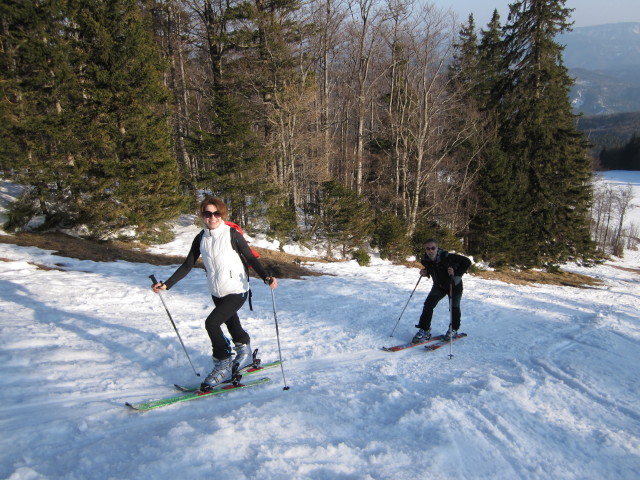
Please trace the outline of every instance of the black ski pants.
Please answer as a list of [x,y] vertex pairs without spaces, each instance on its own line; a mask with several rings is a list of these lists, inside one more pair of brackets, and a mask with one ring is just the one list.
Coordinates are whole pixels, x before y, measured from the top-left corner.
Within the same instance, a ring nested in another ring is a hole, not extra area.
[[230,342],[224,334],[221,327],[224,323],[234,343],[248,344],[250,340],[249,334],[243,328],[237,313],[247,299],[248,292],[241,294],[230,294],[220,298],[212,296],[215,307],[205,321],[205,327],[211,341],[213,353],[213,357],[219,360],[225,359],[231,357],[232,349]]
[[[445,290],[434,284],[427,297],[424,303],[423,310],[417,327],[421,329],[427,330],[431,328],[431,323],[434,309],[437,305],[444,297],[449,295],[449,289]],[[453,287],[451,303],[451,318],[453,330],[459,330],[461,321],[461,310],[460,306],[463,290],[463,285],[461,281],[460,284]]]

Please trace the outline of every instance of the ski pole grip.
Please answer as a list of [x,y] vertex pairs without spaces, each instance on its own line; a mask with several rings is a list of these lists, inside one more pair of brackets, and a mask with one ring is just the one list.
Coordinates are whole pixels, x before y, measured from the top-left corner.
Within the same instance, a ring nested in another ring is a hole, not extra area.
[[273,272],[271,268],[270,267],[266,269],[267,277],[270,280],[264,282],[270,286],[273,282]]
[[155,275],[151,274],[153,275],[150,275],[149,277],[151,280],[153,285],[157,284],[159,282],[156,279]]

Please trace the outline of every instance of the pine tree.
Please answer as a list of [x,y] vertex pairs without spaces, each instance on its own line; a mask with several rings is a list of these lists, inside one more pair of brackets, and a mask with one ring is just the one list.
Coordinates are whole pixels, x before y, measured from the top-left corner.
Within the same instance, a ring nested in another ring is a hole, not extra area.
[[462,88],[464,92],[469,92],[469,97],[473,96],[473,90],[479,82],[478,77],[479,60],[478,41],[473,14],[469,15],[467,24],[463,25],[459,33],[459,42],[454,45],[454,49],[453,59],[449,67],[449,75],[454,84],[457,88]]
[[474,92],[480,109],[484,111],[489,111],[494,114],[499,103],[498,99],[501,80],[504,76],[508,68],[505,59],[504,45],[502,39],[500,16],[497,10],[494,10],[491,20],[485,29],[481,30],[481,37],[478,49],[478,59],[477,64],[478,72],[476,76],[478,83]]
[[320,196],[320,203],[319,207],[322,229],[330,243],[329,250],[334,242],[340,245],[343,257],[347,255],[351,250],[362,247],[373,231],[373,213],[368,203],[364,197],[345,187],[337,181],[332,180],[324,183]]
[[67,107],[78,89],[69,64],[70,51],[68,33],[64,25],[64,2],[30,2],[1,3],[2,47],[0,52],[2,97],[1,140],[2,167],[13,174],[13,180],[23,184],[25,189],[20,202],[14,204],[9,214],[9,229],[28,223],[37,214],[45,216],[47,220],[52,221],[64,214],[59,205],[60,190],[67,177],[74,177],[69,167],[73,157],[69,154],[75,147],[72,132],[71,112]]
[[502,148],[513,171],[511,180],[521,194],[514,200],[521,212],[514,217],[509,234],[519,249],[513,251],[512,262],[525,265],[543,265],[593,256],[593,247],[588,230],[588,210],[591,199],[590,166],[586,141],[577,130],[568,95],[572,82],[562,61],[563,47],[554,41],[557,35],[570,28],[568,21],[571,10],[564,7],[565,0],[523,0],[510,5],[509,21],[504,30],[505,57],[508,63],[498,102]]
[[481,165],[476,185],[479,202],[478,210],[471,220],[468,242],[469,252],[497,267],[509,263],[512,257],[512,252],[522,249],[513,235],[512,227],[514,216],[519,214],[516,201],[518,191],[513,180],[513,171],[501,146],[498,124],[497,108],[500,102],[498,92],[503,77],[507,67],[504,61],[504,55],[499,12],[495,9],[492,18],[486,29],[482,29],[478,49],[476,65],[476,83],[472,91],[476,106],[486,116],[488,136],[482,156]]
[[[16,51],[11,60],[16,66],[16,93],[20,99],[18,116],[12,125],[24,153],[15,163],[17,180],[28,188],[14,210],[44,215],[46,227],[85,227],[88,235],[102,237],[124,228],[136,229],[139,234],[153,237],[165,229],[164,221],[174,217],[179,211],[182,201],[177,192],[176,164],[172,157],[165,108],[169,93],[162,85],[163,65],[135,0],[101,1],[21,2],[11,11],[13,39],[24,51]],[[12,217],[14,227],[19,227],[29,220],[28,215],[24,218]],[[26,21],[27,28],[19,27],[19,21]]]
[[246,227],[250,222],[252,213],[248,203],[249,199],[256,198],[256,192],[263,192],[269,189],[263,180],[261,156],[257,139],[251,129],[251,121],[242,105],[221,85],[216,85],[211,96],[210,113],[210,124],[207,130],[196,131],[190,142],[194,153],[204,160],[198,181],[199,187],[225,199],[229,206],[231,216]]
[[[449,71],[456,89],[460,89],[472,108],[478,109],[484,117],[486,127],[478,140],[484,144],[481,153],[476,156],[478,172],[475,188],[478,200],[478,206],[471,218],[468,233],[466,237],[467,251],[495,265],[504,263],[512,246],[507,230],[513,211],[511,174],[504,154],[501,150],[497,133],[495,105],[493,103],[493,96],[504,67],[499,15],[495,10],[488,30],[482,30],[479,42],[476,34],[473,16],[469,16],[469,22],[461,29],[453,63]],[[470,154],[474,150],[465,142],[459,154]]]

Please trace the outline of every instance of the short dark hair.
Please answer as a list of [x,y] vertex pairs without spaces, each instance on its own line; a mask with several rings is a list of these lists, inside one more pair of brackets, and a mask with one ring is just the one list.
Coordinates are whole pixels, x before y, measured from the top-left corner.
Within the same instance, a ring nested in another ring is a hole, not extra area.
[[424,245],[429,244],[427,243],[432,243],[438,246],[438,242],[435,238],[432,238],[425,240],[423,244]]

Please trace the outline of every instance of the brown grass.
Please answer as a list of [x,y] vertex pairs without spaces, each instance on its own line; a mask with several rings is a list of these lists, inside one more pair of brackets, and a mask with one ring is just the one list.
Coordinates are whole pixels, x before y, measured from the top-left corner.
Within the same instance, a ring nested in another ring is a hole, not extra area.
[[[59,256],[99,262],[109,262],[120,260],[157,265],[174,265],[183,263],[184,257],[154,254],[147,252],[147,245],[114,241],[95,241],[82,239],[55,232],[46,233],[21,233],[14,235],[0,235],[0,242],[26,246],[32,246],[53,251]],[[599,280],[589,276],[566,272],[551,273],[532,270],[506,270],[502,271],[475,271],[473,275],[482,278],[520,285],[543,284],[571,286],[581,288],[587,288],[602,284]],[[316,258],[291,255],[287,253],[260,248],[254,248],[261,256],[261,260],[265,268],[270,268],[277,278],[300,278],[304,276],[315,276],[322,275],[304,267],[304,263],[323,261]],[[419,263],[413,262],[407,266],[422,268]],[[39,265],[38,268],[53,268]],[[640,270],[635,271],[640,274]]]
[[[97,241],[82,239],[55,232],[46,233],[19,233],[15,235],[0,235],[0,243],[7,243],[22,246],[31,246],[55,252],[59,256],[84,260],[90,260],[98,262],[112,262],[118,260],[156,265],[172,265],[181,264],[184,260],[184,256],[175,256],[155,254],[146,251],[147,246],[139,243],[130,243],[115,241]],[[304,276],[316,276],[320,274],[303,267],[303,263],[309,261],[318,261],[318,259],[312,259],[260,248],[254,248],[261,256],[261,260],[265,268],[270,268],[276,278],[300,278]]]
[[634,273],[639,274],[640,274],[640,268],[635,268],[616,266],[612,266],[617,269]]
[[[556,273],[552,273],[533,270],[510,270],[488,271],[476,270],[471,275],[490,280],[496,280],[511,284],[524,285],[543,284],[569,286],[580,288],[588,288],[602,284],[600,280],[589,276],[561,271]],[[418,268],[423,268],[421,264],[417,262],[410,262],[406,266]]]
[[570,286],[580,288],[588,288],[603,284],[600,280],[586,275],[560,271],[555,273],[546,272],[531,270],[525,270],[523,271],[482,271],[474,273],[474,275],[485,279],[502,281],[506,283],[522,285],[540,284]]

